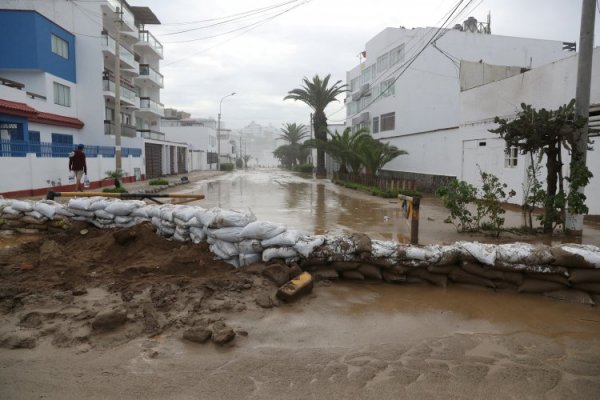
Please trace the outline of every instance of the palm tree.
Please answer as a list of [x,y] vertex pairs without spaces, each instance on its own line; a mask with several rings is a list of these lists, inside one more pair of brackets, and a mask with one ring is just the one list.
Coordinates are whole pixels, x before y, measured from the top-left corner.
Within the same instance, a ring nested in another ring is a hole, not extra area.
[[284,133],[279,136],[279,139],[283,140],[291,144],[299,144],[303,138],[309,137],[306,131],[306,127],[302,124],[290,123],[286,123],[282,129],[280,130]]
[[281,129],[282,133],[278,138],[285,141],[288,143],[278,147],[273,153],[276,158],[279,158],[283,165],[287,167],[291,167],[297,163],[304,163],[307,157],[308,153],[301,141],[308,136],[305,125],[293,123],[287,123]]
[[401,155],[409,154],[407,152],[389,144],[390,143],[383,143],[370,137],[361,141],[360,152],[360,157],[365,167],[367,175],[373,176],[387,163]]
[[[325,142],[327,141],[327,118],[324,111],[328,104],[334,101],[337,101],[336,97],[340,94],[346,92],[347,85],[343,84],[341,79],[329,87],[330,73],[322,80],[317,74],[310,80],[304,76],[302,87],[294,89],[288,92],[288,95],[284,97],[284,100],[290,99],[303,102],[314,110],[313,123],[315,138]],[[325,178],[326,176],[324,153],[322,149],[317,149],[317,163],[316,174],[317,178]]]
[[339,172],[344,174],[348,173],[348,166],[355,173],[359,172],[362,166],[362,162],[359,156],[361,145],[365,138],[370,138],[369,134],[367,129],[360,129],[352,134],[351,128],[347,128],[340,134],[337,130],[333,133],[329,132],[330,140],[326,142],[316,139],[307,141],[305,144],[312,147],[321,148],[340,165]]

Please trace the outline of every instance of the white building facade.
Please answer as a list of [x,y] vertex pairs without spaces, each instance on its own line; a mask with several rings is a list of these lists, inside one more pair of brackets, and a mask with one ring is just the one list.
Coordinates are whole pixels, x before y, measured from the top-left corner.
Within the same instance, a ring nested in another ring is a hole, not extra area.
[[[157,164],[155,154],[179,154],[178,145],[164,142],[164,135],[160,130],[160,118],[164,110],[160,100],[163,78],[159,71],[159,63],[162,58],[162,46],[147,29],[147,25],[160,23],[148,7],[130,7],[126,1],[110,0],[89,2],[29,0],[5,0],[0,5],[0,85],[0,137],[2,144],[0,155],[0,194],[11,195],[39,194],[51,187],[62,189],[68,179],[67,154],[78,144],[85,144],[89,176],[93,186],[100,186],[107,170],[115,170],[115,77],[117,31],[120,42],[119,50],[121,123],[122,169],[131,178],[172,173],[171,160],[159,159],[160,168],[157,172],[152,166]],[[148,151],[154,156],[148,160]]]
[[[575,98],[576,57],[563,42],[492,35],[486,32],[471,32],[447,29],[442,37],[425,48],[408,68],[403,67],[426,43],[435,28],[420,28],[409,30],[402,28],[387,28],[366,44],[367,62],[347,72],[347,78],[351,91],[346,101],[347,111],[346,124],[354,129],[361,127],[368,128],[374,137],[409,152],[387,164],[383,173],[416,180],[418,189],[431,192],[454,177],[480,186],[479,169],[493,173],[518,193],[512,202],[522,203],[522,186],[526,176],[527,161],[523,156],[512,154],[512,159],[505,154],[505,145],[503,139],[487,130],[494,128],[494,116],[509,117],[515,116],[523,102],[534,107],[555,109]],[[597,158],[591,152],[587,162],[595,177],[587,191],[590,214],[600,214],[599,178],[600,172]],[[592,111],[599,101],[597,55],[595,54],[594,80],[592,84]]]
[[[217,122],[211,118],[188,118],[184,119],[164,119],[162,123],[162,129],[168,139],[177,142],[185,143],[188,148],[187,166],[188,171],[211,170],[216,170],[217,166],[217,153],[218,149],[217,138]],[[224,150],[228,150],[229,146],[222,143]]]

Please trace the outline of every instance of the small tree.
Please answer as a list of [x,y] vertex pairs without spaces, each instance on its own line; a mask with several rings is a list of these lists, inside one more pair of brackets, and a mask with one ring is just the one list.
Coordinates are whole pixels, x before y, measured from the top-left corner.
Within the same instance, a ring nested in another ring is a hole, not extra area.
[[388,143],[383,143],[369,136],[361,140],[359,148],[359,157],[365,167],[367,176],[375,176],[380,169],[386,164],[401,155],[409,154],[408,152],[399,149],[395,146],[393,146]]
[[313,139],[304,143],[310,147],[320,148],[339,164],[339,172],[343,174],[348,173],[350,168],[355,173],[360,171],[362,164],[360,157],[360,150],[362,143],[365,139],[370,137],[367,129],[360,129],[353,133],[351,128],[345,128],[341,134],[336,130],[334,133],[328,132],[330,138],[327,142],[319,139]]

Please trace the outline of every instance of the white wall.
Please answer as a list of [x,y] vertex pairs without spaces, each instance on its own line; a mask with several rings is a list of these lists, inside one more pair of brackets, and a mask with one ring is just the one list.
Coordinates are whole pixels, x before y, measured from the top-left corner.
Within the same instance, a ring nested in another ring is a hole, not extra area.
[[[69,174],[67,158],[39,158],[34,154],[28,154],[27,157],[2,157],[3,165],[0,169],[0,193],[42,188],[54,186],[67,185]],[[97,181],[106,178],[106,171],[115,170],[115,158],[88,157],[86,161],[88,169],[88,176],[91,181]],[[140,168],[143,174],[143,157],[129,157],[122,158],[122,169],[129,176],[134,176],[134,168]]]

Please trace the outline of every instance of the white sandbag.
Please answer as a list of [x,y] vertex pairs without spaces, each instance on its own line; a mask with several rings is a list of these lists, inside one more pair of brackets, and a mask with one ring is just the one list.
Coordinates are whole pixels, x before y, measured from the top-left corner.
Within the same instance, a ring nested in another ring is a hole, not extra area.
[[441,246],[435,245],[430,245],[421,247],[415,245],[411,245],[405,247],[405,256],[407,260],[427,261],[433,264],[437,263],[440,259],[442,255],[442,250]]
[[202,223],[198,220],[196,216],[195,216],[188,220],[186,225],[189,227],[195,227],[199,228],[203,227]]
[[78,221],[90,222],[94,220],[84,216],[75,216],[70,218],[73,220]]
[[171,229],[175,229],[176,227],[175,223],[165,219],[160,219],[160,223],[162,227],[163,226],[167,227]]
[[89,218],[87,219],[91,219],[95,216],[94,213],[95,212],[89,211],[78,209],[70,209],[70,210],[75,216]]
[[228,259],[234,256],[240,255],[239,254],[239,250],[237,246],[237,244],[222,240],[216,240],[214,244],[211,246],[215,246],[218,247],[221,252],[227,256],[222,258],[227,259]]
[[240,232],[241,234],[242,227],[223,227],[225,228],[213,229],[208,229],[207,233],[209,237],[213,237],[219,240],[236,243],[241,240]]
[[188,241],[190,237],[189,238],[189,234],[181,234],[176,231],[173,235],[173,239],[177,241]]
[[126,223],[115,223],[115,227],[116,226],[120,228],[130,228],[138,224],[138,222],[134,219],[132,219],[132,220]]
[[41,202],[37,202],[34,206],[34,210],[49,219],[53,218],[56,212],[56,205],[49,204]]
[[107,225],[114,225],[114,219],[110,219],[96,218],[96,219],[89,221],[91,222],[96,221],[100,224],[104,226]]
[[247,224],[241,232],[241,237],[245,239],[258,239],[262,240],[269,239],[282,233],[286,230],[285,225],[272,223],[265,221],[255,221]]
[[238,247],[240,251],[240,253],[262,253],[263,249],[261,242],[257,239],[247,239],[243,240],[238,243]]
[[198,208],[195,215],[195,216],[202,226],[210,227],[215,219],[217,214],[216,209],[207,210],[203,208],[199,207]]
[[175,229],[166,227],[159,227],[157,230],[157,232],[163,236],[170,237],[174,235],[175,233]]
[[310,255],[314,250],[316,248],[323,245],[325,241],[325,236],[315,236],[313,237],[306,237],[302,238],[293,246],[296,251],[305,258],[309,258]]
[[372,249],[371,253],[374,258],[386,258],[398,255],[399,248],[399,244],[394,242],[388,241],[376,240],[372,240]]
[[241,267],[247,266],[253,264],[260,262],[262,257],[260,253],[242,253],[240,254],[239,255],[239,263]]
[[132,201],[114,201],[106,206],[105,211],[112,214],[116,216],[126,216],[130,215],[133,210],[140,207],[139,205]]
[[456,244],[461,252],[461,254],[467,258],[472,257],[477,261],[482,264],[490,266],[494,266],[496,259],[496,246],[491,244],[484,244],[477,242],[457,242]]
[[206,234],[202,228],[194,227],[190,227],[189,231],[192,241],[197,244],[205,240],[206,238]]
[[91,199],[90,197],[91,203],[88,208],[88,210],[93,211],[100,210],[104,210],[110,203],[115,201],[114,199],[110,199],[102,197],[92,197]]
[[177,206],[173,211],[172,213],[173,217],[181,220],[187,223],[189,220],[196,216],[197,209],[195,207],[187,206]]
[[96,217],[97,218],[109,220],[114,220],[115,217],[114,214],[109,213],[107,212],[103,209],[99,209],[93,212]]
[[218,240],[216,238],[207,236],[206,239],[207,243],[212,245],[213,244]]
[[264,248],[268,247],[279,246],[292,246],[296,244],[305,234],[303,232],[296,230],[288,230],[284,232],[269,239],[262,240],[261,244]]
[[227,258],[228,256],[214,243],[212,244],[210,244],[209,249],[216,257],[218,259],[223,260]]
[[235,267],[235,268],[239,268],[240,266],[239,262],[239,258],[238,257],[234,257],[230,259],[228,259],[222,260],[225,262]]
[[114,221],[115,219],[115,223],[120,225],[127,224],[128,224],[134,221],[135,220],[131,217],[127,216],[128,217],[122,216],[115,216]]
[[89,221],[89,222],[98,228],[103,229],[109,229],[117,227],[114,224],[110,223],[103,223],[104,220],[93,219]]
[[78,197],[69,199],[68,204],[68,209],[88,210],[92,202],[90,198],[76,198]]
[[29,212],[33,210],[33,203],[29,201],[15,200],[11,200],[10,203],[10,207],[11,207],[15,210],[23,212]]
[[72,217],[75,215],[66,207],[62,206],[58,207],[58,205],[55,209],[55,214],[58,215],[66,217]]
[[25,213],[25,214],[39,221],[42,221],[44,218],[44,216],[40,213],[37,211],[33,210],[31,211]]
[[277,258],[287,259],[290,258],[297,257],[298,253],[291,247],[270,247],[272,248],[265,249],[262,254],[262,258],[264,262],[268,262],[272,259]]
[[148,214],[148,206],[142,206],[133,210],[130,214],[131,217],[135,217],[147,219],[151,217]]
[[2,209],[2,213],[5,214],[16,216],[20,215],[23,213],[20,211],[15,209],[10,206],[6,206]]
[[170,204],[166,204],[160,207],[160,217],[162,220],[166,220],[170,222],[174,222],[173,212],[175,209],[175,205]]
[[558,246],[561,250],[569,254],[578,256],[582,259],[583,263],[582,267],[600,268],[600,248],[592,245],[563,244],[565,245]]
[[536,246],[526,243],[515,242],[517,243],[513,243],[497,245],[496,250],[496,261],[505,263],[537,265],[548,264],[552,262],[553,258],[550,248],[543,246]]
[[147,214],[148,218],[160,218],[160,212],[161,210],[159,206],[155,205],[147,205],[143,207],[138,208],[131,213],[137,212],[141,209],[143,208]]
[[217,212],[215,217],[211,225],[205,225],[212,228],[233,227],[243,227],[247,225],[251,222],[256,221],[256,217],[250,212],[245,212],[234,210],[224,210],[222,209]]

